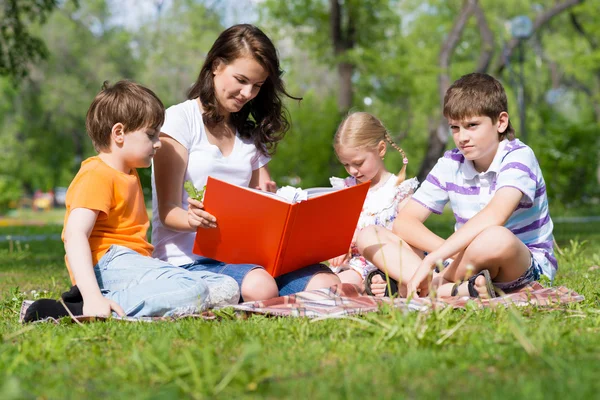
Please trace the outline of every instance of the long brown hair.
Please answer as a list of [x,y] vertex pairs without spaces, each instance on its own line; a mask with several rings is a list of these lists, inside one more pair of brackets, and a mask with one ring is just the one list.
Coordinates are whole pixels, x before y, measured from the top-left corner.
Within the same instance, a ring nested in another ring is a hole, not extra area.
[[188,92],[188,99],[194,99],[199,97],[204,111],[203,116],[204,123],[209,126],[213,126],[223,121],[223,116],[219,114],[218,105],[214,88],[213,71],[219,61],[227,65],[242,57],[251,57],[259,63],[268,73],[268,78],[261,87],[257,96],[246,104],[240,111],[231,114],[231,120],[241,137],[251,139],[259,151],[266,155],[274,153],[278,143],[289,129],[288,112],[282,102],[281,95],[297,100],[302,100],[287,93],[281,77],[283,73],[280,67],[277,51],[271,40],[258,27],[248,24],[239,24],[231,27],[222,32],[216,40],[207,55],[198,77],[195,83]]

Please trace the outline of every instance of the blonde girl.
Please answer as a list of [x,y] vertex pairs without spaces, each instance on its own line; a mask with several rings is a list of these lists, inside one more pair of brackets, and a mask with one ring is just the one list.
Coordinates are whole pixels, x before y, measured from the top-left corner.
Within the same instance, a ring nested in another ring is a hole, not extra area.
[[[370,186],[349,251],[344,254],[329,260],[330,268],[339,275],[342,282],[363,285],[369,274],[378,270],[360,254],[356,245],[356,237],[358,232],[367,226],[376,225],[391,229],[399,209],[403,206],[419,184],[416,178],[406,180],[406,167],[408,160],[405,153],[392,139],[389,133],[381,121],[371,114],[364,112],[356,112],[347,116],[340,125],[334,137],[334,149],[339,160],[344,166],[350,176],[344,179],[335,177],[329,178],[333,187],[348,187],[364,182],[370,181]],[[402,155],[403,165],[397,175],[387,170],[384,164],[384,158],[389,145]]]

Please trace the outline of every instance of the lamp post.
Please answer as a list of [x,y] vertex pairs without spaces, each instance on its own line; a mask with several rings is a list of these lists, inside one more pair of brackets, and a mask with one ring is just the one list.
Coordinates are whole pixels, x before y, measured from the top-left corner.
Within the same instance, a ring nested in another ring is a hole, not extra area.
[[521,15],[512,19],[510,24],[512,37],[519,40],[518,45],[519,78],[519,84],[517,90],[517,100],[519,112],[520,128],[520,134],[524,141],[526,141],[526,126],[525,122],[526,116],[524,82],[524,49],[523,44],[524,40],[530,37],[533,31],[533,25],[531,19],[527,16]]

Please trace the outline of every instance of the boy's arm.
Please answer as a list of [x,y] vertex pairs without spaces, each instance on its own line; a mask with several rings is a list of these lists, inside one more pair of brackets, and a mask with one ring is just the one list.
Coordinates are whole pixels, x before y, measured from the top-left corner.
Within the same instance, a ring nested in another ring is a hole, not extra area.
[[392,228],[393,232],[407,243],[416,248],[424,251],[431,252],[438,248],[444,243],[444,239],[440,237],[427,228],[424,223],[430,215],[431,211],[416,201],[408,201],[400,210]]
[[64,237],[64,245],[68,260],[76,282],[79,289],[82,295],[84,303],[83,311],[84,315],[99,316],[108,316],[113,309],[119,316],[124,316],[125,314],[122,308],[115,302],[103,297],[98,285],[93,268],[91,253],[88,239],[96,221],[99,211],[82,208],[76,208],[70,212],[66,225]]
[[443,260],[463,250],[485,229],[492,226],[503,226],[510,217],[518,205],[523,195],[521,191],[513,187],[506,186],[498,190],[492,198],[488,205],[468,221],[458,230],[442,243],[440,247],[431,252],[425,257],[408,285],[408,292],[412,293],[425,282],[428,275],[433,268],[438,260]]

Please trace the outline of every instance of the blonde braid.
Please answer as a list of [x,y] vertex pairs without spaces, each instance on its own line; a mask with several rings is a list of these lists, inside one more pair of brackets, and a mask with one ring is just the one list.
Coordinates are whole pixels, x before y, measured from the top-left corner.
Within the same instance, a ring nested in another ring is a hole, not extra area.
[[388,132],[385,132],[384,135],[385,140],[395,149],[399,152],[401,153],[403,160],[403,165],[399,173],[397,174],[398,178],[396,182],[396,186],[403,182],[406,178],[406,166],[408,163],[408,158],[407,158],[405,153],[392,139]]

